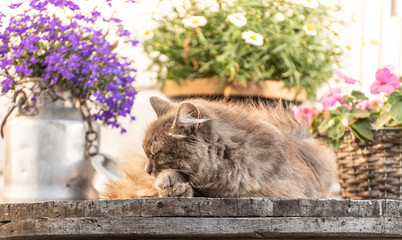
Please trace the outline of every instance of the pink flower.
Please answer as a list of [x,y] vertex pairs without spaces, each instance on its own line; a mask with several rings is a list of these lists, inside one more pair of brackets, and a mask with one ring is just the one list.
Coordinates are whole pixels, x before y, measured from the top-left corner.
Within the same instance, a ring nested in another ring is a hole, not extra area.
[[316,112],[314,108],[311,108],[303,106],[293,106],[292,109],[293,112],[295,117],[300,120],[303,119],[304,119],[309,126],[311,125],[312,121],[316,114]]
[[359,81],[354,79],[347,76],[340,71],[338,70],[334,70],[334,74],[338,76],[340,78],[345,80],[345,83],[350,84],[355,84],[357,82],[362,83]]
[[370,103],[371,108],[376,109],[381,109],[383,107],[383,103],[382,100],[376,99],[374,101],[373,99]]
[[345,104],[341,105],[349,110],[352,110],[352,106],[351,108],[348,104]]
[[400,85],[400,79],[394,74],[392,74],[388,68],[377,69],[375,76],[376,74],[376,79],[370,88],[370,92],[373,94],[378,94],[382,92],[389,94],[390,93],[396,90]]
[[336,104],[336,102],[343,102],[343,98],[341,95],[341,89],[339,88],[335,88],[331,89],[320,98],[320,102],[322,103],[324,111],[325,110],[326,110],[330,107]]
[[372,107],[371,106],[371,105],[369,101],[368,100],[364,100],[356,104],[356,107],[357,109],[366,110]]

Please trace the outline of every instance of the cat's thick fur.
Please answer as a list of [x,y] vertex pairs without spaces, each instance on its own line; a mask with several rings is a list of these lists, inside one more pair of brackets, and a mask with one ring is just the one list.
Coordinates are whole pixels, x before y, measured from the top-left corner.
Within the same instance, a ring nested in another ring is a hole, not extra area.
[[145,136],[143,146],[148,159],[146,165],[146,170],[152,177],[156,178],[156,187],[159,196],[165,197],[174,196],[242,197],[280,197],[303,198],[321,198],[326,197],[331,186],[336,181],[335,166],[335,157],[332,150],[310,136],[308,128],[297,120],[288,112],[282,108],[269,109],[258,106],[243,105],[220,102],[213,102],[197,99],[177,104],[153,97],[150,103],[159,117],[149,127]]
[[122,176],[120,180],[113,182],[108,183],[104,192],[99,193],[99,199],[124,199],[144,197],[159,197],[159,190],[155,188],[155,179],[148,174],[144,170],[146,161],[146,157],[138,154],[132,154],[126,157],[127,159],[122,163],[118,167]]

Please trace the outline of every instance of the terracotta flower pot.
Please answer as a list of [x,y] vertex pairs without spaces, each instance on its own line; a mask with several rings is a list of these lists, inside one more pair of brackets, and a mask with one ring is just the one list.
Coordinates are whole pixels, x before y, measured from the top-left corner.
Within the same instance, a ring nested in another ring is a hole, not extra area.
[[179,84],[172,80],[165,81],[163,92],[167,97],[174,98],[203,97],[220,96],[221,98],[240,97],[263,98],[277,100],[284,100],[301,102],[307,100],[307,94],[303,89],[300,93],[296,95],[296,90],[285,88],[283,82],[279,81],[268,80],[260,82],[250,82],[245,86],[234,86],[228,85],[221,89],[218,88],[219,84],[219,80],[215,79],[201,78],[195,78],[197,79],[183,81]]

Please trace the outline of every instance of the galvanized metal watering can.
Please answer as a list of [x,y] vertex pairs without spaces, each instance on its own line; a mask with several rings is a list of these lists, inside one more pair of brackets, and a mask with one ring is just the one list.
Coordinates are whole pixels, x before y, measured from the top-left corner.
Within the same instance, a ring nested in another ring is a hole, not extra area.
[[27,202],[49,200],[78,199],[93,199],[96,195],[91,183],[94,172],[90,159],[86,155],[86,150],[88,143],[88,134],[82,114],[73,105],[69,105],[64,101],[59,100],[49,102],[37,108],[33,114],[23,114],[24,108],[19,107],[19,111],[15,111],[14,115],[9,117],[4,127],[5,143],[5,154],[4,187],[2,195],[3,202]]

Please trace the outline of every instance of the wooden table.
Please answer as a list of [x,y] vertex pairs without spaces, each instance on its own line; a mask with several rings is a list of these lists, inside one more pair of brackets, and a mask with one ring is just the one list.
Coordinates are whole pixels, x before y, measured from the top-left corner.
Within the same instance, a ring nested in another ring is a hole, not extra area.
[[402,239],[402,201],[390,200],[361,201],[343,200],[285,199],[250,198],[235,199],[201,198],[151,198],[143,199],[80,201],[53,201],[37,203],[9,204],[0,204],[0,239],[129,239],[158,239],[163,238],[186,239],[199,239],[203,238],[214,239],[327,239],[339,237],[343,239],[384,239],[388,238]]

